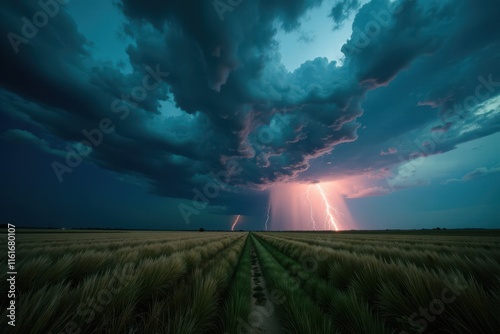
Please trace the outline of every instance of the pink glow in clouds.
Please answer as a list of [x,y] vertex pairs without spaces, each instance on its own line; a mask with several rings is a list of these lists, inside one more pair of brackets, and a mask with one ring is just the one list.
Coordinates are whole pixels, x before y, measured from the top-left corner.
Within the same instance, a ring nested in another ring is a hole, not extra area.
[[271,209],[270,230],[341,230],[354,229],[355,225],[343,198],[336,186],[335,182],[323,182],[325,183],[307,184],[285,184],[272,187],[270,191],[270,205]]
[[337,192],[345,196],[345,198],[351,199],[375,196],[382,196],[391,193],[387,180],[391,177],[388,171],[382,170],[377,172],[371,171],[364,174],[350,177],[335,181],[336,188]]

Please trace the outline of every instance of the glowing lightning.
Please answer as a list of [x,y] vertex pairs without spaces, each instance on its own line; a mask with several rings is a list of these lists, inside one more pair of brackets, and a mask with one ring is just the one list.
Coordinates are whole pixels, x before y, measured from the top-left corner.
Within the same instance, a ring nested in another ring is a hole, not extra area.
[[335,222],[335,218],[331,212],[331,210],[337,211],[332,207],[331,207],[323,190],[318,183],[316,186],[320,192],[325,204],[326,210],[325,215],[327,216],[330,223],[334,228],[336,232],[337,230],[338,232],[338,228]]
[[268,231],[268,222],[270,218],[270,206],[271,208],[270,204],[267,211],[267,218],[265,222],[265,231]]
[[309,192],[311,187],[311,185],[309,185],[306,194],[306,196],[309,203],[310,209],[310,215],[311,221],[313,224],[313,229],[316,230],[316,223],[314,219],[313,210],[312,202],[311,201],[309,196]]
[[234,231],[234,229],[240,218],[240,215],[237,215],[232,225],[231,230],[232,231]]

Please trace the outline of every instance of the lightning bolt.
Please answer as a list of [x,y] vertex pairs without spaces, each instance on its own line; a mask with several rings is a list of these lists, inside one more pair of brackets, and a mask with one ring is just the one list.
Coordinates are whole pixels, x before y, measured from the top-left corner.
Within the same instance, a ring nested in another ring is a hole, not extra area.
[[268,222],[270,218],[270,206],[271,208],[270,204],[267,211],[267,218],[265,222],[265,231],[268,231]]
[[336,231],[338,231],[338,228],[336,224],[335,219],[331,211],[332,210],[335,212],[337,212],[328,202],[327,198],[323,190],[318,183],[316,186],[320,192],[326,207],[325,215],[327,218],[327,220],[334,229]]
[[313,229],[316,230],[316,223],[314,219],[313,212],[313,208],[312,203],[310,199],[309,194],[311,186],[312,185],[309,185],[306,194],[306,196],[309,203],[310,209],[310,215],[311,221],[313,225]]
[[240,215],[237,215],[232,225],[231,230],[232,231],[234,231],[234,229],[240,218]]

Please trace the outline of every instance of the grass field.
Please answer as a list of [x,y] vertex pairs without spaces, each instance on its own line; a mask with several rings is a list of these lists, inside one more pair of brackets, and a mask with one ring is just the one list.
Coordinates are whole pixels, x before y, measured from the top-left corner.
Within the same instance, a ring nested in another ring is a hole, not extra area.
[[[179,334],[226,333],[374,333],[452,333],[491,334],[500,333],[500,236],[498,231],[344,232],[340,233],[320,232],[90,232],[84,233],[47,231],[43,233],[27,231],[17,234],[16,327],[7,326],[6,293],[2,293],[1,333],[175,333]],[[1,291],[8,291],[7,280],[1,281]],[[6,259],[2,257],[2,267],[7,268]]]

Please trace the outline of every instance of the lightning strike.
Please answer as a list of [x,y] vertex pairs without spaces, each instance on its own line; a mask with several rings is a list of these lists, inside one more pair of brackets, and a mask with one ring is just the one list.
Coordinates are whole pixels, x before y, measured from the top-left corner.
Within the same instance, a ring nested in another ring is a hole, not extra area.
[[270,218],[270,210],[271,206],[269,205],[267,212],[267,218],[265,222],[265,231],[268,231],[268,222]]
[[240,215],[237,215],[232,225],[231,230],[232,231],[234,231],[234,229],[240,218]]
[[355,226],[353,220],[345,203],[340,187],[333,181],[329,182],[301,183],[294,183],[278,185],[272,187],[270,192],[269,203],[269,222],[271,222],[273,230],[309,230],[314,231],[322,230],[339,231],[350,226]]
[[325,216],[326,216],[328,221],[330,224],[335,230],[336,231],[338,231],[338,228],[336,224],[335,219],[331,211],[332,210],[336,212],[336,210],[330,205],[324,192],[322,188],[321,188],[319,184],[316,184],[316,186],[320,192],[320,193],[322,197],[326,208],[325,212]]
[[314,230],[316,230],[316,223],[314,217],[314,215],[313,206],[309,196],[310,188],[311,190],[311,185],[309,185],[306,194],[306,196],[309,203],[310,209],[310,217],[313,227]]

